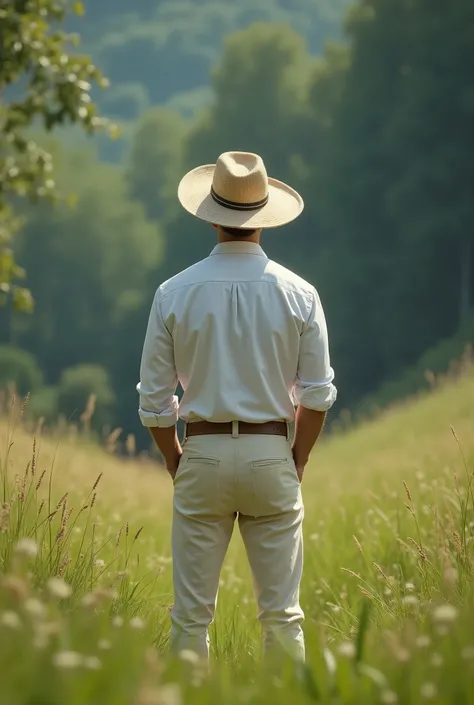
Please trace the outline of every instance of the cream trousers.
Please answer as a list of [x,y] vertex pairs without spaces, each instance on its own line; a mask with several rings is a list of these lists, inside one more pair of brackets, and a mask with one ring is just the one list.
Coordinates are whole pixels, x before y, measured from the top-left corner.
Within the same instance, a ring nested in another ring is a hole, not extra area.
[[301,625],[304,616],[299,604],[299,588],[303,564],[302,520],[304,512],[300,486],[289,443],[285,437],[257,435],[226,436],[193,436],[186,440],[175,483],[172,538],[174,593],[174,604],[171,614],[172,626],[171,647],[174,652],[190,649],[207,659],[209,652],[209,626],[213,620],[217,597],[220,573],[236,519],[238,523],[252,572],[259,619],[263,629],[265,653],[270,652],[275,645],[282,644],[296,658],[304,660],[304,639]]

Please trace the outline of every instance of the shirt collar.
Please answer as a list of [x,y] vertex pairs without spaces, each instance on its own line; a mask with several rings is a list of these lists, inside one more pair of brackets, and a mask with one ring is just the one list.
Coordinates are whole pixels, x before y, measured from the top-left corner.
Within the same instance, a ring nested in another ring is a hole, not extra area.
[[252,242],[240,242],[234,241],[232,242],[220,243],[212,250],[211,255],[245,254],[255,255],[263,257],[267,257],[260,245]]

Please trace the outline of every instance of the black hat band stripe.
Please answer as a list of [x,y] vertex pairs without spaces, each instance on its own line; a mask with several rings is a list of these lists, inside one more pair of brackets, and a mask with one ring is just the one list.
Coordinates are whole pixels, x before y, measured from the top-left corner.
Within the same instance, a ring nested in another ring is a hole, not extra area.
[[257,210],[263,207],[268,204],[269,198],[268,194],[264,199],[259,201],[251,203],[240,203],[231,201],[219,196],[211,185],[211,195],[214,201],[218,204],[223,207],[231,210],[242,211],[248,211]]

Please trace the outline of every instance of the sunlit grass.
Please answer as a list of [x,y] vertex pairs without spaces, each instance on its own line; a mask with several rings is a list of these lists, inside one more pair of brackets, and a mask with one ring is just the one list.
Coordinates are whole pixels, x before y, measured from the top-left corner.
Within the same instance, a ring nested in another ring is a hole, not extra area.
[[0,705],[58,704],[165,705],[212,703],[474,703],[474,477],[474,376],[472,372],[415,401],[386,413],[362,427],[325,441],[317,448],[305,479],[305,573],[302,589],[308,647],[308,666],[302,670],[289,662],[269,671],[260,664],[259,634],[249,572],[238,536],[233,539],[223,573],[213,640],[213,666],[209,677],[188,653],[174,664],[166,656],[169,608],[172,603],[170,540],[172,486],[165,473],[146,461],[118,459],[62,428],[50,437],[26,433],[18,404],[1,424],[0,547]]

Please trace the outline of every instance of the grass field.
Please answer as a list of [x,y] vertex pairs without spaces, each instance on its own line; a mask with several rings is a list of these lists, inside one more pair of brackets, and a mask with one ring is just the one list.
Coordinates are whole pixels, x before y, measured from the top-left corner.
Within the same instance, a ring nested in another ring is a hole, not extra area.
[[63,429],[53,437],[35,437],[24,430],[17,406],[1,424],[0,577],[0,705],[230,705],[239,704],[301,705],[315,702],[341,704],[474,703],[474,375],[472,371],[463,378],[445,385],[433,393],[384,414],[362,427],[328,439],[316,449],[305,479],[305,574],[302,589],[308,661],[304,669],[288,661],[272,667],[260,664],[259,635],[247,566],[238,536],[233,540],[223,573],[216,620],[212,630],[213,658],[210,675],[187,652],[174,662],[166,657],[169,608],[172,602],[170,544],[172,486],[166,475],[146,462],[119,460]]

